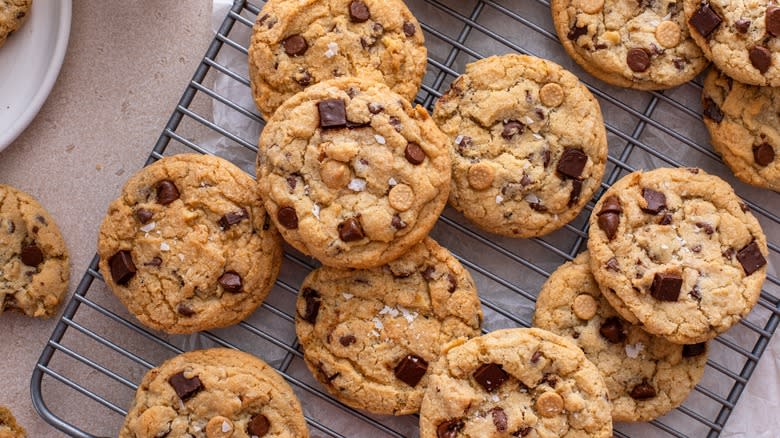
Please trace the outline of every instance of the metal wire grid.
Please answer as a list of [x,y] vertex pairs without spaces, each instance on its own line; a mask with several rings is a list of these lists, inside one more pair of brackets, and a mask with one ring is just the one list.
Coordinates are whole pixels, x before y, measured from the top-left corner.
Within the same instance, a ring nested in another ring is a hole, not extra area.
[[[95,257],[58,323],[33,372],[31,389],[34,405],[44,419],[58,429],[73,436],[86,437],[116,433],[143,373],[165,359],[193,347],[221,346],[244,349],[266,359],[287,379],[303,402],[306,419],[315,436],[415,436],[417,417],[377,417],[343,406],[330,397],[307,373],[294,333],[294,299],[300,280],[316,263],[288,249],[282,273],[272,294],[254,316],[232,328],[202,333],[196,337],[166,336],[144,329],[106,292]],[[410,5],[422,23],[430,50],[429,69],[417,102],[430,109],[464,63],[490,54],[510,51],[550,57],[576,71],[561,51],[549,21],[549,2],[467,1],[427,0]],[[488,324],[485,331],[508,326],[529,326],[536,289],[560,262],[572,259],[583,247],[592,201],[580,217],[564,229],[543,239],[518,241],[487,235],[465,223],[458,214],[448,209],[432,235],[449,248],[477,249],[486,255],[479,264],[471,257],[457,257],[472,272],[479,287]],[[705,376],[684,405],[669,415],[645,425],[617,425],[616,436],[719,436],[780,320],[779,278],[771,274],[756,309],[733,330],[713,342]],[[638,93],[588,85],[602,103],[610,139],[610,156],[605,188],[649,158],[670,166],[683,166],[693,152],[711,161],[712,169],[723,169],[722,164],[705,142],[686,134],[686,127],[699,122],[699,83],[692,83],[670,93]],[[222,137],[254,154],[255,142],[203,115],[202,108],[221,104],[260,126],[264,123],[253,108],[244,107],[209,85],[216,76],[248,86],[248,77],[222,63],[218,55],[230,50],[245,56],[247,42],[239,39],[253,24],[261,5],[235,0],[146,163],[179,152],[209,152],[193,138],[211,134]],[[740,191],[770,236],[770,260],[777,264],[780,251],[776,238],[779,225],[777,197],[761,206],[749,198],[759,192],[743,187]],[[500,32],[510,25],[532,30],[521,44]],[[660,137],[687,146],[674,151],[656,145]],[[79,425],[73,418],[84,411],[93,413],[94,422]],[[429,26],[426,17],[445,21],[453,26]],[[627,103],[626,95],[641,96],[639,105]],[[581,74],[587,83],[597,82]]]

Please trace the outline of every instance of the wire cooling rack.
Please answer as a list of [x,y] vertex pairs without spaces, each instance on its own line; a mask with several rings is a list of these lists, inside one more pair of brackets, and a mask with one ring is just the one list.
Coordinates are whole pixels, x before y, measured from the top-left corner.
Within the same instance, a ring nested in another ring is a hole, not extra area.
[[[287,379],[301,400],[312,435],[337,437],[374,436],[404,437],[417,435],[417,416],[385,417],[368,415],[344,406],[333,399],[312,378],[303,363],[294,332],[294,298],[302,278],[316,263],[287,248],[282,274],[269,298],[253,316],[236,326],[192,336],[166,336],[141,327],[107,290],[97,269],[97,256],[92,262],[43,351],[32,377],[31,388],[34,405],[42,417],[56,428],[75,437],[115,436],[144,372],[166,359],[188,349],[221,346],[240,348],[267,360]],[[665,93],[645,93],[612,88],[583,73],[563,52],[553,30],[547,0],[510,1],[421,0],[408,2],[425,30],[430,59],[424,84],[417,101],[429,109],[467,63],[491,54],[518,52],[550,58],[578,73],[601,102],[609,135],[610,158],[602,190],[622,176],[640,167],[698,165],[731,181],[762,224],[770,240],[770,262],[776,267],[780,261],[780,195],[747,187],[734,180],[710,147],[700,120],[700,82],[694,82]],[[473,274],[479,288],[486,317],[485,331],[514,326],[529,326],[537,289],[558,265],[575,257],[584,247],[592,201],[580,217],[558,232],[541,239],[513,240],[485,234],[464,221],[457,213],[447,208],[432,235],[452,251]],[[216,110],[242,116],[251,131],[258,132],[263,123],[255,109],[221,93],[215,83],[238,85],[250,93],[247,74],[221,61],[230,56],[246,57],[247,37],[262,3],[235,1],[153,149],[147,164],[164,156],[184,152],[208,153],[208,140],[220,139],[226,151],[239,150],[251,156],[256,152],[256,137],[217,121]],[[711,343],[711,351],[704,377],[683,406],[659,420],[639,425],[616,425],[615,436],[719,436],[780,320],[780,279],[770,274],[757,307],[737,326]]]

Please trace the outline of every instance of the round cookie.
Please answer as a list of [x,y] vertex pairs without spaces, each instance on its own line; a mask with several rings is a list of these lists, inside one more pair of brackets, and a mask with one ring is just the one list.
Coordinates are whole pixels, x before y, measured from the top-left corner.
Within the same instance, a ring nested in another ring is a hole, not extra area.
[[0,5],[0,48],[4,45],[7,38],[15,31],[19,29],[24,22],[28,14],[32,4],[32,0],[4,0]]
[[702,49],[704,53],[720,69],[726,74],[736,80],[746,84],[776,87],[780,86],[780,4],[773,0],[683,0],[685,14],[692,37]]
[[0,405],[0,438],[26,438],[27,436],[25,429],[22,426],[18,425],[11,411],[6,407]]
[[470,220],[487,231],[513,237],[541,236],[556,230],[575,218],[599,186],[604,172],[607,155],[606,133],[598,102],[576,77],[555,63],[534,57],[512,54],[487,58],[468,65],[465,74],[453,82],[449,91],[437,102],[433,117],[442,130],[450,137],[453,165],[450,203]]
[[725,331],[746,315],[757,302],[766,273],[767,242],[758,222],[726,182],[698,169],[671,169],[663,168],[647,172],[638,171],[623,177],[606,192],[595,206],[590,221],[588,246],[593,275],[603,290],[612,290],[649,333],[662,336],[675,343],[692,344],[704,342]]
[[261,203],[257,186],[251,177],[232,164],[220,158],[194,154],[184,154],[164,158],[141,170],[126,183],[120,197],[111,204],[100,229],[98,248],[102,276],[120,300],[144,325],[170,333],[188,333],[235,324],[250,315],[267,296],[278,274],[281,262],[281,240]]
[[713,68],[705,79],[702,97],[704,112],[703,120],[711,135],[711,142],[737,177],[746,183],[780,192],[780,88],[749,86],[735,81]]
[[62,298],[67,291],[69,276],[69,258],[66,246],[58,228],[53,219],[33,197],[12,187],[0,184],[0,313],[6,309],[16,310],[33,317],[49,317],[55,314]]
[[535,326],[571,339],[583,350],[587,358],[596,365],[604,378],[612,408],[612,420],[620,422],[648,421],[665,414],[681,404],[702,376],[707,359],[706,344],[697,344],[686,346],[672,343],[661,337],[650,335],[640,328],[622,319],[602,295],[590,271],[589,257],[586,251],[557,269],[543,286],[537,299],[533,322]]
[[265,4],[256,21],[249,49],[249,72],[255,103],[267,120],[283,102],[310,85],[342,76],[353,76],[385,83],[394,91],[410,101],[414,100],[426,71],[427,52],[421,27],[402,0],[305,0],[293,2],[285,0],[270,0]]
[[288,384],[276,371],[263,361],[249,354],[230,349],[217,348],[184,353],[168,360],[158,367],[150,370],[144,377],[138,389],[132,406],[119,433],[120,438],[175,436],[193,436],[209,438],[248,438],[252,437],[305,438],[309,436],[299,401]]
[[568,53],[580,66],[594,76],[613,85],[644,90],[668,89],[690,81],[705,69],[709,62],[692,38],[686,25],[681,0],[660,0],[647,2],[632,0],[551,0],[551,6],[555,27],[561,42]]
[[598,370],[571,341],[540,328],[499,330],[465,342],[449,344],[441,358],[433,367],[420,412],[420,438],[432,438],[505,436],[612,437],[612,424],[606,387]]
[[482,319],[482,311],[474,282],[470,275],[452,255],[430,238],[426,238],[401,257],[386,265],[368,270],[346,270],[323,267],[314,271],[304,280],[297,302],[296,331],[308,366],[314,376],[333,394],[345,404],[379,414],[403,415],[418,412],[428,380],[428,368],[439,356],[441,347],[451,341],[479,336]]
[[428,234],[444,207],[449,193],[451,165],[446,136],[439,130],[422,107],[414,107],[383,84],[356,78],[341,78],[314,85],[289,100],[277,110],[263,131],[259,141],[257,173],[266,208],[287,242],[300,251],[316,258],[325,265],[344,268],[368,268],[382,265],[398,257]]

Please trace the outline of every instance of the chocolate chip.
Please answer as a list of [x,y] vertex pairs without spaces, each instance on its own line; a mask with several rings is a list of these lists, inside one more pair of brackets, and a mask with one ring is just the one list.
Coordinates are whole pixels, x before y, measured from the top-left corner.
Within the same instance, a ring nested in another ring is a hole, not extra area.
[[620,272],[620,266],[618,261],[614,256],[607,261],[606,265],[607,269],[611,270],[615,272]]
[[218,280],[219,284],[223,287],[224,290],[228,292],[235,293],[241,292],[242,288],[242,280],[241,276],[237,273],[233,271],[226,271]]
[[512,436],[517,437],[523,437],[528,435],[533,431],[533,427],[523,427],[512,433]]
[[537,363],[542,356],[542,355],[541,351],[537,350],[531,355],[530,362],[533,364]]
[[658,225],[668,225],[672,223],[672,220],[673,218],[671,214],[667,212],[661,218],[658,223],[660,224]]
[[765,22],[767,33],[773,36],[780,36],[780,6],[769,6],[766,11]]
[[329,99],[318,102],[319,118],[319,124],[321,128],[326,129],[342,128],[346,127],[347,123],[345,102],[340,99]]
[[304,69],[303,71],[299,72],[299,74],[295,75],[294,75],[293,79],[300,85],[304,87],[305,87],[309,86],[312,82],[313,77],[309,71]]
[[576,41],[579,37],[587,34],[588,30],[587,26],[576,26],[571,28],[567,35],[567,38],[572,41]]
[[20,256],[22,263],[28,266],[35,267],[39,266],[43,261],[43,253],[39,247],[35,244],[30,244],[22,248]]
[[618,317],[610,317],[605,320],[600,327],[599,332],[602,336],[610,342],[616,344],[623,342],[627,337],[621,321]]
[[498,432],[505,432],[507,429],[508,421],[507,416],[504,410],[500,407],[496,407],[491,409],[490,413],[495,427]]
[[566,177],[574,179],[578,178],[582,174],[588,159],[587,155],[580,149],[570,148],[566,147],[560,159],[556,168],[558,172]]
[[168,379],[169,384],[172,386],[179,398],[183,401],[185,401],[195,395],[204,388],[198,376],[194,376],[191,378],[187,378],[184,376],[184,372],[179,372]]
[[697,30],[702,36],[706,38],[722,23],[722,19],[710,6],[708,2],[703,2],[700,6],[694,13],[689,20],[689,24]]
[[321,300],[320,295],[316,290],[309,288],[304,288],[302,294],[305,301],[305,311],[301,318],[311,324],[315,324],[320,308],[321,304]]
[[600,215],[608,213],[612,213],[619,214],[623,212],[622,207],[619,198],[613,195],[606,198],[602,204],[602,206],[598,214]]
[[351,22],[361,23],[366,21],[371,17],[370,12],[368,6],[362,1],[352,1],[349,6],[349,13]]
[[724,117],[723,113],[719,107],[713,100],[709,98],[705,98],[703,104],[703,115],[718,123],[722,121]]
[[709,235],[713,234],[715,230],[714,229],[710,224],[702,222],[696,222],[695,225],[699,228],[704,230],[707,235]]
[[627,56],[627,63],[630,69],[634,71],[639,73],[644,72],[649,68],[651,60],[650,55],[648,51],[642,48],[633,48],[628,51]]
[[759,72],[763,74],[767,72],[771,65],[772,59],[770,50],[765,47],[761,46],[753,46],[749,51],[749,58],[752,64]]
[[516,120],[509,120],[504,122],[503,123],[503,130],[501,135],[504,139],[509,140],[515,136],[523,133],[526,125]]
[[162,259],[158,256],[156,256],[149,261],[149,262],[144,263],[144,266],[148,266],[157,267],[161,266],[162,262]]
[[668,301],[672,302],[678,300],[683,281],[681,275],[674,273],[656,273],[652,282],[650,290],[651,296],[661,301]]
[[414,143],[408,143],[405,149],[405,157],[410,163],[414,165],[418,165],[422,163],[425,159],[426,155],[422,148],[418,144]]
[[288,229],[298,229],[298,219],[296,211],[293,207],[284,207],[279,209],[277,213],[277,219],[281,225]]
[[136,209],[134,214],[136,218],[140,223],[145,224],[149,222],[153,217],[153,213],[149,210],[143,208],[139,208],[137,209]]
[[109,260],[109,264],[112,277],[115,283],[121,285],[127,284],[136,272],[136,268],[133,262],[131,252],[127,250],[121,250],[114,254]]
[[337,227],[340,239],[345,242],[349,242],[356,241],[363,239],[365,236],[362,226],[358,218],[353,217],[347,219],[340,223]]
[[646,207],[642,207],[642,210],[647,213],[653,214],[657,214],[661,211],[667,208],[666,202],[666,198],[664,194],[651,189],[644,188],[642,191],[642,196],[646,202]]
[[700,290],[698,285],[695,285],[689,293],[689,295],[693,298],[698,301],[700,301],[702,297],[701,296]]
[[615,237],[619,225],[620,219],[618,215],[614,213],[609,212],[601,215],[601,212],[598,217],[598,223],[599,227],[604,231],[610,241]]
[[157,202],[162,205],[167,205],[180,198],[180,194],[176,186],[172,181],[168,180],[163,180],[158,182],[156,186]]
[[534,210],[540,212],[544,212],[548,211],[548,208],[540,202],[542,201],[537,198],[531,198],[535,200],[535,202],[529,202],[529,206]]
[[429,363],[419,356],[413,354],[409,354],[400,361],[396,366],[394,370],[395,376],[400,380],[412,387],[415,387],[426,373]]
[[[579,179],[574,179],[572,182],[572,189],[570,193],[570,198],[568,204],[569,207],[573,206],[579,201],[583,185],[583,182]],[[521,183],[522,185],[522,180]]]
[[774,161],[775,157],[775,153],[773,148],[770,144],[766,143],[761,144],[753,147],[753,155],[755,163],[762,167],[766,167]]
[[735,27],[738,32],[743,33],[747,33],[752,23],[752,21],[744,18],[739,18],[735,23]]
[[694,253],[700,253],[702,249],[702,246],[699,244],[698,244],[691,247],[691,251]]
[[434,276],[435,272],[435,268],[432,266],[427,266],[421,273],[421,274],[425,280],[429,282],[435,279]]
[[473,374],[474,379],[487,391],[490,392],[500,387],[504,382],[508,380],[509,376],[502,368],[500,364],[490,363],[481,365]]
[[637,400],[646,400],[652,398],[656,396],[656,390],[646,380],[641,383],[635,386],[630,392],[631,397]]
[[255,437],[263,437],[269,432],[270,428],[270,422],[268,418],[262,414],[257,414],[251,418],[251,420],[247,426],[247,432],[250,436]]
[[402,128],[402,126],[401,121],[397,118],[393,116],[389,116],[388,122],[397,132],[401,132]]
[[298,34],[295,34],[288,37],[282,41],[283,48],[288,56],[295,57],[303,55],[308,49],[308,44],[302,36]]
[[453,293],[457,288],[458,282],[457,283],[457,278],[452,273],[448,273],[447,276],[448,284],[449,282],[448,291],[449,293]]
[[416,33],[416,27],[413,23],[409,22],[404,22],[403,26],[403,30],[404,34],[408,37],[413,37]]
[[375,115],[380,113],[384,111],[384,106],[381,104],[372,102],[368,104],[368,109],[370,113]]
[[695,357],[705,353],[706,349],[706,343],[700,343],[694,344],[684,345],[682,351],[682,357]]
[[400,230],[406,228],[407,226],[406,222],[402,220],[400,216],[397,214],[395,215],[394,215],[391,221],[391,225],[397,230]]
[[186,305],[179,303],[177,307],[177,312],[182,315],[188,317],[192,316],[196,313],[193,309]]
[[731,260],[734,255],[735,255],[736,251],[734,248],[732,248],[730,247],[722,251],[722,255],[728,260]]
[[437,427],[437,438],[455,438],[460,430],[465,426],[463,421],[460,419],[452,419],[439,424]]
[[754,241],[749,244],[737,252],[737,259],[741,264],[746,275],[750,275],[768,263],[762,254],[757,243]]
[[352,335],[344,335],[346,336],[341,336],[339,339],[340,344],[345,347],[349,346],[355,343],[356,341],[356,337]]
[[550,150],[544,150],[541,155],[542,155],[542,160],[544,168],[548,167],[551,160],[551,154]]
[[219,221],[219,224],[223,230],[226,230],[232,226],[239,223],[243,220],[248,218],[249,216],[245,209],[241,208],[240,210],[233,212],[226,213]]

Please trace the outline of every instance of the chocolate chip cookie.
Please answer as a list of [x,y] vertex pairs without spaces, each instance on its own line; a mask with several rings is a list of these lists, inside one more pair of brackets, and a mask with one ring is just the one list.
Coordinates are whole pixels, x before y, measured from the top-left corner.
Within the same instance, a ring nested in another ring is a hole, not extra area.
[[32,0],[2,0],[0,3],[0,48],[4,45],[7,38],[15,31],[19,29],[26,19],[32,4]]
[[300,405],[290,387],[276,371],[263,361],[249,354],[229,349],[216,348],[189,352],[179,355],[152,369],[145,375],[138,389],[132,406],[119,433],[119,438],[154,437],[180,437],[233,438],[266,437],[305,438],[309,436]]
[[575,76],[552,62],[529,56],[511,54],[483,59],[467,66],[465,74],[453,82],[449,91],[437,102],[433,117],[442,130],[450,137],[453,173],[450,203],[474,223],[488,231],[512,237],[540,236],[552,232],[575,218],[599,186],[604,172],[607,154],[607,139],[599,104]]
[[569,340],[544,330],[534,328],[499,330],[465,342],[454,342],[448,345],[444,354],[432,367],[420,414],[420,438],[437,438],[507,436],[612,437],[612,424],[606,387],[596,367],[586,359],[582,351]]
[[737,177],[748,184],[780,191],[780,122],[780,88],[761,87],[742,84],[713,69],[705,79],[702,97],[704,122],[710,133],[712,144]]
[[26,438],[27,434],[25,430],[22,426],[18,425],[11,411],[7,408],[3,406],[0,406],[0,438]]
[[533,325],[573,340],[584,352],[587,358],[596,365],[604,378],[612,408],[612,420],[622,422],[647,421],[662,416],[681,404],[702,376],[707,359],[706,344],[682,345],[671,343],[662,337],[650,335],[639,327],[621,318],[602,295],[591,273],[589,257],[586,251],[556,270],[542,288],[537,299]]
[[665,337],[673,343],[692,344],[704,342],[725,331],[746,315],[757,302],[766,273],[767,242],[759,223],[726,182],[699,169],[662,169],[645,172],[638,171],[622,178],[605,193],[594,208],[590,221],[588,245],[593,275],[603,290],[612,290],[649,333]]
[[452,255],[430,238],[426,238],[401,257],[386,265],[368,270],[347,270],[324,267],[313,271],[302,284],[297,303],[296,331],[308,366],[316,378],[333,394],[345,404],[379,414],[401,415],[418,412],[429,375],[428,368],[438,358],[443,345],[455,339],[466,339],[480,335],[482,313],[474,282],[470,275]]
[[287,242],[300,251],[317,258],[325,265],[344,268],[368,268],[382,265],[398,257],[425,237],[435,223],[446,202],[449,191],[451,162],[446,138],[422,107],[414,107],[383,84],[356,78],[341,78],[314,85],[290,99],[278,109],[263,131],[259,142],[257,173],[266,208]]
[[411,102],[417,93],[426,69],[427,56],[422,29],[402,0],[305,0],[301,1],[271,0],[265,4],[256,21],[249,49],[249,71],[255,103],[267,120],[283,102],[312,84],[344,76],[354,76],[384,83]]
[[684,8],[687,21],[692,37],[714,64],[726,74],[736,80],[746,84],[776,87],[780,86],[780,3],[774,0],[683,0]]
[[66,246],[58,228],[51,216],[33,197],[12,187],[0,184],[0,313],[6,309],[15,310],[34,317],[49,317],[55,314],[63,296],[67,291],[69,276],[69,258]]
[[694,78],[707,67],[708,60],[693,40],[685,23],[682,0],[663,0],[647,1],[625,0],[551,0],[551,6],[555,26],[560,40],[571,57],[593,76],[613,85],[644,90],[668,89],[682,84]]
[[232,164],[220,158],[194,154],[183,154],[165,158],[141,170],[127,182],[120,197],[111,204],[101,227],[98,245],[101,273],[117,297],[144,325],[170,333],[188,333],[235,324],[250,315],[267,296],[278,274],[281,262],[281,239],[262,205],[257,185],[251,177]]

